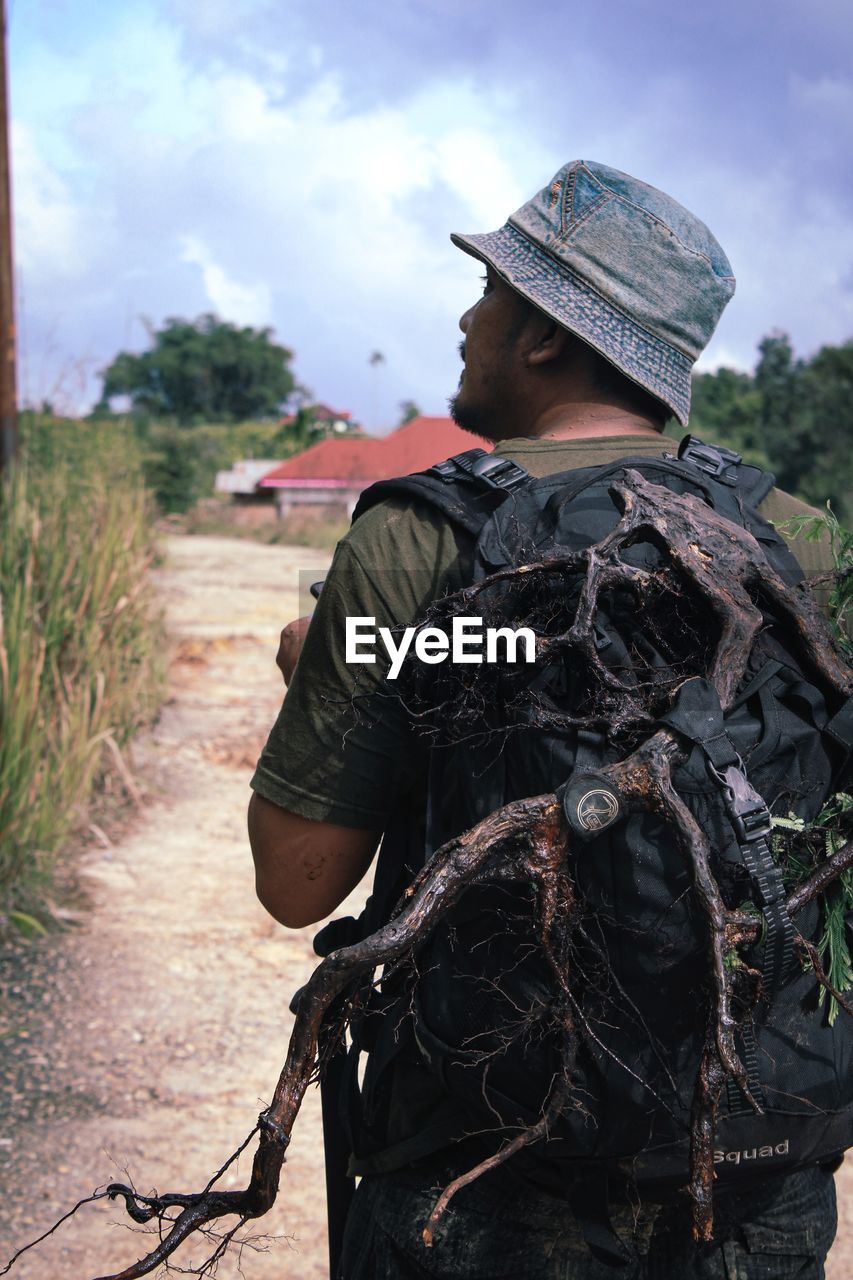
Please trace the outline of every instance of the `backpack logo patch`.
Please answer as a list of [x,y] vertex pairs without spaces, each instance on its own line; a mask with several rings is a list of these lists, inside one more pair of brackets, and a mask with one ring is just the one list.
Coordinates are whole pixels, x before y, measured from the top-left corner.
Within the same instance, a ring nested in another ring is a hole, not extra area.
[[607,829],[622,816],[623,808],[619,792],[606,776],[598,772],[585,771],[571,778],[563,790],[562,800],[565,817],[571,829],[581,838],[588,839]]
[[600,831],[613,823],[619,815],[619,805],[615,796],[608,790],[597,788],[587,791],[577,802],[576,810],[577,822],[586,831],[591,833]]

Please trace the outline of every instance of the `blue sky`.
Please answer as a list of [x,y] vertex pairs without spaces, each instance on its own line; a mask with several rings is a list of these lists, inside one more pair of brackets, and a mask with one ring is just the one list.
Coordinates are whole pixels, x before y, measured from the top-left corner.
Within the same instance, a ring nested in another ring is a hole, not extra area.
[[[613,165],[665,189],[707,221],[732,260],[739,288],[702,363],[751,368],[758,339],[775,327],[787,330],[801,355],[853,336],[853,227],[849,160],[853,127],[853,25],[846,0],[740,0],[699,7],[669,0],[612,0],[606,5],[497,0],[200,0],[8,0],[22,396],[73,411],[87,407],[98,391],[97,373],[119,349],[144,349],[148,325],[210,311],[238,323],[269,326],[295,353],[295,373],[316,395],[379,429],[392,425],[403,397],[440,414],[459,377],[457,318],[478,293],[478,265],[450,245],[448,232],[493,230],[568,159],[585,157]],[[377,376],[367,359],[377,348],[387,359]]]

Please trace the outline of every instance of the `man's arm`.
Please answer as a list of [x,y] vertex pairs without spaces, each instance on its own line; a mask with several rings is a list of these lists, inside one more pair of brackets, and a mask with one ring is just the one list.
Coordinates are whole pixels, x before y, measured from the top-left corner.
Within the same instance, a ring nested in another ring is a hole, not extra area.
[[[317,922],[332,912],[348,895],[367,871],[380,839],[379,833],[308,819],[277,805],[254,791],[249,802],[248,819],[249,838],[255,866],[256,893],[263,906],[280,923],[289,928],[300,928]],[[290,684],[312,619],[307,616],[291,621],[282,631],[276,660],[287,688]]]
[[[255,866],[257,895],[262,904],[279,923],[292,928],[300,928],[316,922],[332,912],[357,884],[367,870],[379,840],[376,833],[308,819],[281,807],[253,791],[248,810],[249,837]],[[290,623],[283,629],[276,659],[286,686],[290,684],[307,632],[311,617],[302,617]]]
[[286,688],[290,685],[296,665],[305,641],[311,620],[311,616],[303,616],[288,623],[281,632],[279,646],[276,658],[276,663],[282,674]]
[[421,787],[425,768],[424,747],[414,739],[405,706],[384,683],[387,662],[379,652],[375,663],[353,665],[346,660],[346,621],[349,616],[374,617],[378,626],[408,625],[446,584],[450,567],[458,562],[459,550],[453,529],[430,509],[415,511],[411,504],[391,501],[371,509],[339,544],[309,627],[307,619],[299,619],[284,628],[277,660],[289,690],[253,777],[249,823],[259,899],[275,918],[289,927],[300,927],[323,918],[337,907],[366,873],[383,829],[412,791]]
[[369,867],[381,834],[307,819],[280,807],[254,792],[249,805],[249,836],[255,867],[257,896],[268,912],[282,924],[291,928],[300,928],[316,922],[331,913],[359,882]]

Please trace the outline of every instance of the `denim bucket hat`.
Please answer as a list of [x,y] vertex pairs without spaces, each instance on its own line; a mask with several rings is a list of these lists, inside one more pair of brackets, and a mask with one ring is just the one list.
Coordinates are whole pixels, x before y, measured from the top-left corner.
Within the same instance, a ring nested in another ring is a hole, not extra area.
[[622,172],[594,162],[578,160],[563,166],[549,185],[509,217],[504,227],[492,233],[450,236],[455,245],[491,266],[508,284],[563,327],[580,337],[631,379],[669,406],[683,426],[689,420],[691,367],[709,341],[725,306],[735,291],[735,279],[724,251],[704,223],[666,194]]

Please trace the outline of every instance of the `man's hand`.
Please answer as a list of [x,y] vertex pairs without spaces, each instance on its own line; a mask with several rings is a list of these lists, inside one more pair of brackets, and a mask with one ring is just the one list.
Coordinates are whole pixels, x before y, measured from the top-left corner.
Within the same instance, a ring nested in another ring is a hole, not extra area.
[[285,686],[289,686],[302,648],[305,640],[311,619],[311,615],[298,618],[287,624],[281,632],[279,648],[276,657],[276,662],[283,675]]
[[358,883],[368,869],[379,840],[377,833],[306,819],[272,803],[254,792],[249,807],[249,836],[256,869],[256,891],[259,899],[270,914],[286,927],[297,928],[317,922],[335,909]]

